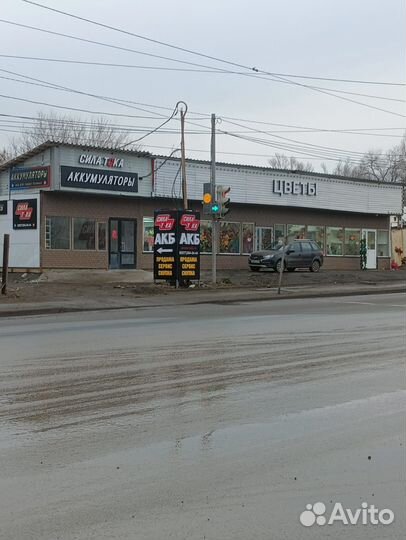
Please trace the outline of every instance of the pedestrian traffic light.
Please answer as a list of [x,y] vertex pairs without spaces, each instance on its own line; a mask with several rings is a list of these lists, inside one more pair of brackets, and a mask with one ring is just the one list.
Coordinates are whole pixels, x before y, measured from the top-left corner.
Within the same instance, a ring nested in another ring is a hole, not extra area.
[[232,189],[228,186],[224,186],[220,185],[216,187],[216,201],[219,207],[219,219],[224,218],[230,210],[229,206],[230,198],[229,194]]

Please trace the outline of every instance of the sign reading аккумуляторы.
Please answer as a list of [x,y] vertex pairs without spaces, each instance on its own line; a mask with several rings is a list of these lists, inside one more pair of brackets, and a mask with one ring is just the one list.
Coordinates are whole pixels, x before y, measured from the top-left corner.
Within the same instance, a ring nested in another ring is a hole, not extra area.
[[10,170],[10,189],[13,190],[36,188],[45,188],[50,186],[50,166],[36,166],[34,167],[14,168]]
[[77,167],[61,166],[61,187],[69,188],[110,191],[134,193],[138,193],[138,174],[133,172],[113,171],[110,169],[106,170]]

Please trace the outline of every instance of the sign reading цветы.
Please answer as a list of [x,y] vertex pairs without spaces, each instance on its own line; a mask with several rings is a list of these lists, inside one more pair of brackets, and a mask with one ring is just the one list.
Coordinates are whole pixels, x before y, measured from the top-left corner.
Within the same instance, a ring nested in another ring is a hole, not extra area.
[[61,166],[61,187],[68,188],[96,190],[136,193],[138,192],[138,173],[117,171],[98,169],[93,169],[77,167]]

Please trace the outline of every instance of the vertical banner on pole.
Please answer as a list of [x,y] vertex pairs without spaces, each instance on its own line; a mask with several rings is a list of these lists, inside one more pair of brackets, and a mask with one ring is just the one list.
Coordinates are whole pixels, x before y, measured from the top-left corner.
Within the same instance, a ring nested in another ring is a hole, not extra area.
[[154,279],[183,283],[188,281],[200,279],[200,213],[189,210],[156,210],[154,214]]
[[200,213],[192,211],[180,211],[178,214],[178,278],[180,281],[191,280],[200,280]]
[[177,211],[154,211],[154,280],[159,280],[176,281],[177,277]]

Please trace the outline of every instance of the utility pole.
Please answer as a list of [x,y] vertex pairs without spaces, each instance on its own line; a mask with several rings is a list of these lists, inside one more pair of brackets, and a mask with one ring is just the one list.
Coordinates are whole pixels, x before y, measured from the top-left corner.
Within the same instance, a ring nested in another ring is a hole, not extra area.
[[180,111],[181,121],[181,166],[182,184],[183,206],[184,210],[188,209],[187,191],[186,170],[185,145],[184,128],[185,130],[185,117],[187,110],[187,106],[185,102],[185,111],[182,107]]
[[[216,118],[214,112],[211,116],[211,174],[210,179],[212,197],[216,197],[216,158],[215,151],[216,153],[215,142],[215,130]],[[217,279],[216,278],[216,257],[218,249],[217,247],[218,239],[218,223],[215,217],[212,215],[212,283],[216,284]]]

